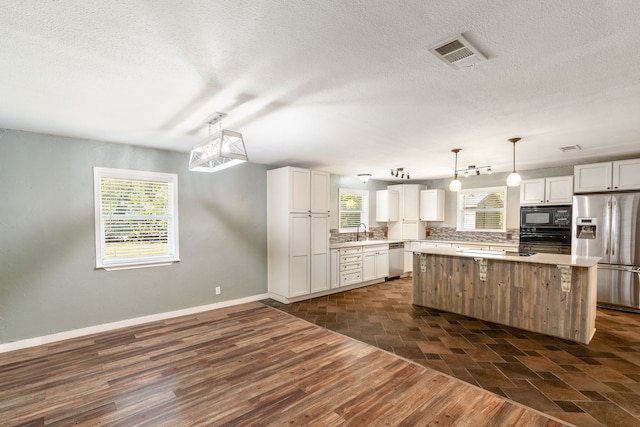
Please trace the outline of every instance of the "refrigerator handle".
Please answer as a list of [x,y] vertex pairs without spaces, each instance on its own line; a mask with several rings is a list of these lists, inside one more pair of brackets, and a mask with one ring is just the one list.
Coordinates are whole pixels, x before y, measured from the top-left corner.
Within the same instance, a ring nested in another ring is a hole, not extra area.
[[609,247],[611,238],[610,234],[611,230],[610,231],[611,223],[611,198],[607,202],[607,209],[605,210],[604,231],[604,240],[603,238],[604,245],[604,253],[608,258],[609,252]]
[[611,262],[617,262],[617,259],[614,258],[616,254],[616,246],[618,245],[619,237],[620,215],[616,198],[612,196],[612,209],[611,232],[611,253],[612,257]]

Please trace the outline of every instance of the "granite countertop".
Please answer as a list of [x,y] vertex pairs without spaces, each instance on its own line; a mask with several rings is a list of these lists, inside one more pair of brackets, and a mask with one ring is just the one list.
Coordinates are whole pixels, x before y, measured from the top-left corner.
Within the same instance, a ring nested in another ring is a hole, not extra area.
[[556,254],[538,253],[527,256],[519,256],[515,254],[505,253],[498,253],[498,251],[458,251],[454,248],[438,247],[429,247],[414,251],[414,253],[422,253],[436,255],[477,258],[496,259],[516,262],[544,264],[567,265],[578,267],[591,267],[596,266],[601,259],[600,257],[590,257]]

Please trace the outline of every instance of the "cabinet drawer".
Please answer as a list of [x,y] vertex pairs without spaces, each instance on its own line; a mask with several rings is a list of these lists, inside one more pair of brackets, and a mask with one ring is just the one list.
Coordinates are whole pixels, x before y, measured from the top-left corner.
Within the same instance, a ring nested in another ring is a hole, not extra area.
[[340,279],[340,286],[344,286],[352,284],[359,283],[362,281],[362,270],[352,270],[354,271],[341,272]]
[[378,245],[368,245],[363,247],[363,252],[372,252],[387,251],[388,249],[388,244],[382,244]]
[[361,254],[362,252],[362,247],[360,246],[357,247],[343,248],[340,249],[340,255],[348,255]]
[[349,263],[361,261],[362,259],[362,254],[343,255],[341,254],[340,258],[340,262],[341,264],[345,263]]
[[345,263],[347,264],[341,263],[340,266],[340,272],[345,271],[357,269],[361,269],[362,267],[362,262],[355,262],[353,263]]

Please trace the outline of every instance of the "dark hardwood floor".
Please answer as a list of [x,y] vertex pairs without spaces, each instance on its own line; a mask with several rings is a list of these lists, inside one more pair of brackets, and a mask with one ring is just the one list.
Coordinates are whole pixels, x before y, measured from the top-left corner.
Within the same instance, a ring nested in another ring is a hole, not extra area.
[[501,426],[555,426],[564,424],[508,400],[369,345],[330,331],[257,302],[98,334],[37,347],[0,354],[0,426],[195,426],[208,425],[251,426],[309,425],[330,426],[338,425]]
[[272,300],[264,302],[303,319],[404,357],[422,365],[457,378],[571,423],[582,426],[640,426],[640,315],[609,310],[598,309],[595,335],[589,346],[436,310],[412,306],[412,278],[406,278],[293,304],[284,305]]

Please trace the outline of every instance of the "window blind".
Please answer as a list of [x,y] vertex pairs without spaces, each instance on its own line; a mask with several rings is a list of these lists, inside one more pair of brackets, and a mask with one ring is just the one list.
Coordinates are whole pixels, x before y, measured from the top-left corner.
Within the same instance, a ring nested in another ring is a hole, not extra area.
[[[177,260],[177,210],[175,205],[176,197],[174,185],[174,175],[129,171],[133,178],[126,177],[127,171],[96,168],[99,193],[97,215],[99,239],[97,250],[97,267],[137,264],[144,264],[157,261]],[[159,174],[163,179],[153,179]],[[144,179],[146,175],[150,179]]]
[[368,191],[343,189],[339,189],[339,227],[341,232],[355,232],[362,222],[368,226]]
[[482,231],[491,230],[493,231],[504,230],[505,226],[505,191],[501,186],[500,190],[488,189],[484,192],[483,189],[469,190],[460,194],[459,214],[461,218],[459,222],[459,229],[464,230],[475,230]]

